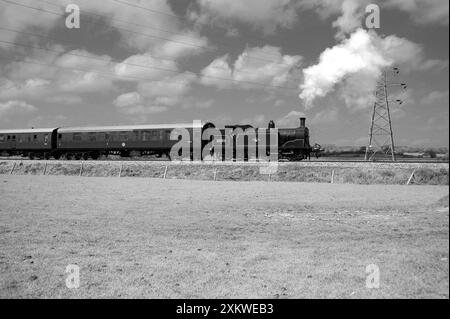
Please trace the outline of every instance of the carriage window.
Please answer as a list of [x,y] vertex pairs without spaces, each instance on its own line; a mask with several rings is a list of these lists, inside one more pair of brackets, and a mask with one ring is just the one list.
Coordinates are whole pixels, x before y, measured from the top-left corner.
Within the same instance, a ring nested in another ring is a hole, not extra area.
[[18,143],[22,143],[22,137],[20,136],[18,136]]
[[16,140],[16,136],[14,134],[12,137],[12,141],[15,141]]
[[4,135],[0,135],[0,142],[4,142],[5,140],[5,136]]
[[149,141],[150,139],[150,132],[143,132],[142,136],[142,140],[145,141]]
[[109,133],[105,133],[105,141],[110,141],[111,139],[111,135]]
[[37,135],[34,135],[33,138],[34,141],[38,140],[37,139]]
[[88,138],[88,139],[90,142],[94,142],[96,141],[96,137],[95,133],[89,133]]
[[31,142],[31,137],[32,136],[28,135],[27,140],[28,144],[29,143]]
[[62,139],[62,134],[59,134],[58,137],[58,139]]
[[151,131],[151,137],[150,135],[151,140],[156,141],[162,139],[162,133],[164,132],[160,131],[154,130],[156,131]]
[[8,135],[7,138],[8,142],[9,141],[11,137]]
[[44,143],[47,143],[49,138],[49,136],[50,135],[46,134],[44,136]]
[[127,132],[120,132],[119,134],[120,141],[128,141],[128,136]]
[[80,133],[73,133],[73,140],[76,141],[81,141],[82,139],[82,137]]

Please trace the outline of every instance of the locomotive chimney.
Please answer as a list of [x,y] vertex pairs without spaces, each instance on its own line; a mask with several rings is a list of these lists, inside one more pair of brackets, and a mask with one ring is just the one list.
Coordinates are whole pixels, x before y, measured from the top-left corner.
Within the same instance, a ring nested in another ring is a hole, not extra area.
[[304,117],[300,117],[300,127],[302,127],[302,128],[306,126],[305,124],[306,122],[306,118]]

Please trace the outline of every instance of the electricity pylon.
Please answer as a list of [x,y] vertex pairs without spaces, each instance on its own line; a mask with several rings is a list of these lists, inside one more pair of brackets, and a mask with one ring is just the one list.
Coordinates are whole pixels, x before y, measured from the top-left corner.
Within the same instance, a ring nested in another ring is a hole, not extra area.
[[[394,86],[399,86],[404,89],[407,87],[405,83],[390,83],[388,77],[388,71],[384,71],[380,79],[377,84],[375,92],[375,100],[373,108],[369,133],[369,139],[365,154],[365,160],[375,160],[376,155],[384,154],[391,157],[392,161],[396,161],[394,140],[389,105],[390,102],[394,102],[402,104],[403,100],[397,99],[394,101],[390,101],[388,95],[388,88]],[[395,66],[392,70],[395,75],[399,74],[399,69]]]

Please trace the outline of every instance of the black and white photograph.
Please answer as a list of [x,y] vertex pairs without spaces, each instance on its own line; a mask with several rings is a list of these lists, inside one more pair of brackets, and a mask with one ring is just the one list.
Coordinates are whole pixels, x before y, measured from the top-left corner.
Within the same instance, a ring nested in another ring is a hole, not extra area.
[[296,301],[318,299],[449,299],[449,1],[443,0],[0,0],[0,299],[141,299],[171,302],[160,306],[167,317],[270,317],[280,314]]

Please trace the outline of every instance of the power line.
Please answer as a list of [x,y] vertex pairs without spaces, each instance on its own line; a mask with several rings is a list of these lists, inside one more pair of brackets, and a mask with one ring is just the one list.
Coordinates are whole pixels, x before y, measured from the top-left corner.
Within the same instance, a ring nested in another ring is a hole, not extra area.
[[[208,47],[204,46],[197,45],[180,41],[173,40],[168,38],[162,37],[155,35],[151,35],[119,27],[116,27],[117,29],[132,33],[154,38],[164,40],[181,44],[185,45],[192,46],[204,49],[208,49]],[[1,1],[15,5],[24,7],[35,10],[52,14],[63,17],[65,17],[65,15],[57,12],[46,10],[47,9],[38,8],[26,5],[11,1],[7,0],[1,0]],[[89,23],[93,23],[98,24],[100,23],[97,21],[89,22]]]
[[[189,27],[189,24],[177,15],[157,10],[147,7],[136,4],[121,0],[111,0],[111,1],[132,7],[137,8],[153,13],[165,15],[176,19],[184,25]],[[202,26],[210,26],[209,24],[200,22],[198,21],[193,21],[192,24]],[[249,37],[254,39],[261,40],[262,38],[253,37]],[[265,53],[266,56],[274,56],[276,55]]]
[[[65,40],[58,39],[53,37],[46,36],[39,34],[32,33],[24,31],[21,31],[0,26],[0,29],[3,30],[10,32],[38,37],[40,38],[52,40],[60,42],[67,43],[71,45],[74,45],[70,42]],[[153,54],[149,55],[153,58],[157,59],[161,59],[169,62],[178,63],[176,60],[170,59],[166,57],[157,56]],[[254,74],[254,72],[252,71],[242,70],[238,70],[234,69],[233,72],[236,73],[241,73]],[[214,67],[214,69],[222,70],[226,70],[223,68]],[[146,67],[142,65],[141,65],[139,66]],[[123,63],[125,62],[121,62],[119,63]]]
[[[20,46],[40,50],[62,54],[64,54],[91,59],[107,62],[109,63],[112,62],[139,67],[150,69],[155,69],[174,73],[181,74],[178,70],[169,69],[153,66],[147,66],[125,62],[121,62],[120,60],[112,59],[111,60],[70,52],[66,52],[58,50],[43,48],[1,40],[0,39],[0,43],[3,43],[14,46]],[[287,87],[261,83],[257,82],[238,80],[207,75],[197,74],[192,72],[190,73],[194,74],[199,77],[212,78],[212,79],[221,80],[227,81],[235,83],[240,83],[254,85],[264,87],[268,87],[280,89],[293,90],[297,90],[297,88]],[[107,74],[116,78],[128,78],[153,82],[161,82],[158,80],[131,76],[125,76],[109,73]],[[58,66],[51,64],[45,64],[37,62],[33,62],[34,64],[38,64],[52,66],[59,68],[86,72],[91,73],[105,74],[96,71],[86,70],[75,68],[69,68]],[[25,63],[31,63],[30,61],[18,61]]]
[[[135,34],[147,37],[166,41],[180,44],[206,50],[206,51],[221,52],[217,48],[213,48],[208,46],[194,44],[192,43],[181,41],[155,35],[140,32],[117,26],[115,26],[116,29]],[[13,5],[20,6],[30,9],[55,15],[65,17],[65,14],[52,11],[23,4],[8,0],[0,0]],[[248,59],[252,59],[259,60],[281,65],[292,66],[286,63],[273,61],[273,60],[263,58],[249,55],[244,56]],[[101,24],[105,25],[104,21],[87,21],[88,23],[95,24]],[[61,8],[59,5],[51,4],[53,6]],[[117,20],[112,18],[111,18],[111,20]],[[173,32],[171,31],[165,31],[168,32]],[[39,0],[37,1],[43,1]]]
[[180,19],[178,16],[171,13],[169,13],[153,9],[146,7],[141,6],[131,3],[119,0],[112,0],[112,1],[123,4],[133,7],[145,10],[151,12],[159,14],[162,14],[167,16],[172,17],[178,20]]
[[[158,27],[146,25],[141,24],[121,19],[109,17],[111,20],[119,22],[125,24],[127,24],[140,27],[154,30],[172,34],[176,35],[180,35],[184,38],[188,39],[197,40],[199,40],[193,37],[186,36],[178,32],[162,29]],[[105,18],[105,15],[98,14],[91,11],[90,11],[83,9],[83,14],[94,16],[101,18]],[[45,0],[36,0],[42,2],[55,7],[61,8],[61,6],[52,2]]]

